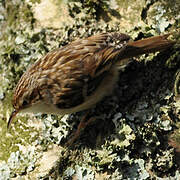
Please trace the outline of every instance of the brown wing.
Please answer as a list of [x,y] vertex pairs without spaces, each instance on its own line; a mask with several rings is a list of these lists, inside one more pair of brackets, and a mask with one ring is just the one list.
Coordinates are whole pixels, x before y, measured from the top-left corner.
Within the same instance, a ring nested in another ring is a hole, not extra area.
[[108,72],[110,72],[113,63],[120,65],[124,65],[129,62],[125,59],[145,53],[149,53],[169,48],[176,42],[168,40],[168,34],[149,38],[133,42],[128,42],[130,37],[124,34],[116,33],[107,33],[90,37],[86,39],[76,41],[64,47],[49,53],[43,58],[38,61],[25,72],[18,83],[15,90],[13,98],[13,105],[17,112],[19,110],[36,103],[44,99],[47,103],[54,104],[61,108],[70,108],[79,105],[88,97],[94,93],[104,79],[107,80]]
[[94,36],[83,40],[79,40],[72,43],[64,47],[49,53],[42,59],[36,63],[31,67],[31,71],[39,71],[40,73],[39,77],[37,80],[39,85],[38,90],[41,97],[48,102],[51,98],[51,103],[56,104],[60,108],[64,109],[74,107],[82,103],[86,97],[92,95],[99,85],[103,78],[104,78],[114,62],[116,61],[118,52],[122,50],[125,44],[129,41],[130,37],[124,34],[114,33],[107,33]]

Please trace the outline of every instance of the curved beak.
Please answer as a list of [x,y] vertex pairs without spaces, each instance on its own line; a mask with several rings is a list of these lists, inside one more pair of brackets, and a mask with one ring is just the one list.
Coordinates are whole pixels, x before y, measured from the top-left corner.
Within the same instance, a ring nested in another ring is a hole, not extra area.
[[8,121],[7,128],[8,129],[9,129],[12,122],[12,121],[18,112],[19,111],[15,110],[11,113],[11,115]]

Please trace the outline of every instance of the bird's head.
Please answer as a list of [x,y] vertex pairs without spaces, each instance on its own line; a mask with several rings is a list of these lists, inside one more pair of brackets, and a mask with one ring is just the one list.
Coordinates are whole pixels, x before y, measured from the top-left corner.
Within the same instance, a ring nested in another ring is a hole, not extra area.
[[27,72],[23,74],[23,75],[20,79],[16,87],[13,95],[13,99],[12,102],[14,110],[11,114],[10,118],[9,118],[7,127],[9,128],[11,124],[12,121],[18,113],[24,111],[30,107],[34,104],[38,102],[40,98],[40,94],[39,94],[37,89],[36,86],[37,86],[33,77],[30,76],[28,72]]

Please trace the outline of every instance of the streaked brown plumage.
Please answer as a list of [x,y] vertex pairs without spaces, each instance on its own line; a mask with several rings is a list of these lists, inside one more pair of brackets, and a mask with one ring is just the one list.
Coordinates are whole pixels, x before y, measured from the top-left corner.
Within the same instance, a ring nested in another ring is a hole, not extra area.
[[50,52],[30,67],[23,75],[19,81],[14,92],[13,101],[14,111],[9,119],[8,126],[9,127],[12,120],[18,112],[38,112],[54,114],[67,114],[87,109],[91,107],[99,101],[112,90],[114,84],[118,78],[118,68],[126,65],[131,61],[131,57],[146,53],[158,51],[171,47],[174,43],[166,38],[170,35],[166,35],[158,36],[137,41],[130,41],[130,37],[127,35],[119,33],[105,33],[97,35],[88,38],[75,41],[59,49]]

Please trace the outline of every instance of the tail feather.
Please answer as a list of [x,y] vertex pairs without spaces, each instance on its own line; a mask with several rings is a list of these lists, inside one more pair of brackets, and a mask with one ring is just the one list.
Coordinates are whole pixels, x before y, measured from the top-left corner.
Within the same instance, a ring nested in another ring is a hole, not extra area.
[[128,42],[126,46],[120,54],[122,55],[118,56],[121,58],[119,59],[129,58],[143,54],[156,52],[157,51],[162,51],[171,47],[175,44],[175,41],[170,40],[166,39],[168,38],[170,34],[164,34],[166,35],[162,35],[148,38],[141,40],[130,42]]

